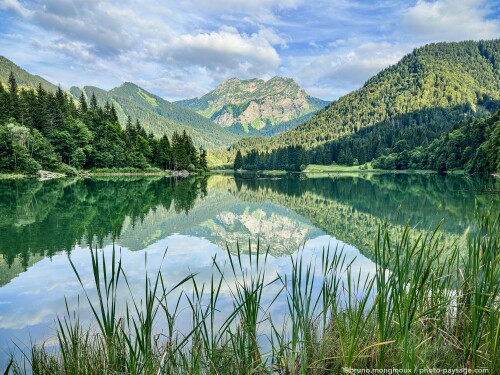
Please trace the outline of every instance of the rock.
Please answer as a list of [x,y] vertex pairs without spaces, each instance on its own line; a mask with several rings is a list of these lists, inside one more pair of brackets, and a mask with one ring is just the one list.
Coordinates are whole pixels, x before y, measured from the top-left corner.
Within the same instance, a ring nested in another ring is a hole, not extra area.
[[180,102],[203,115],[208,117],[218,125],[222,127],[230,127],[239,124],[245,127],[251,127],[258,130],[270,126],[274,126],[295,119],[323,108],[328,102],[309,96],[293,79],[281,77],[275,77],[267,81],[258,79],[242,80],[234,78],[225,81],[215,89],[203,97]]
[[65,177],[67,175],[63,174],[49,171],[39,170],[38,173],[40,177],[40,180],[46,180],[50,179],[57,178]]
[[185,170],[175,170],[177,171],[173,171],[172,174],[174,177],[178,177],[185,178],[189,176],[190,175],[189,171]]

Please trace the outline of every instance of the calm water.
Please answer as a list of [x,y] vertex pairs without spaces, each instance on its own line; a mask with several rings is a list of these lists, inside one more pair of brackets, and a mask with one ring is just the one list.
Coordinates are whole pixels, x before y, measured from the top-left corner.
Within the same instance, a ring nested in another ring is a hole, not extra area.
[[[379,225],[386,221],[389,232],[396,233],[409,221],[415,235],[432,229],[443,219],[440,231],[442,241],[448,245],[464,243],[474,223],[474,210],[489,207],[500,210],[500,195],[487,192],[500,189],[500,180],[431,175],[369,175],[357,177],[335,177],[311,178],[295,174],[281,178],[223,175],[212,176],[207,179],[174,180],[169,178],[65,179],[41,182],[34,180],[0,181],[0,370],[16,344],[22,347],[30,343],[51,343],[54,339],[54,319],[65,312],[64,297],[73,309],[77,309],[82,293],[68,260],[69,255],[82,275],[84,284],[91,288],[92,282],[89,246],[100,249],[109,255],[114,245],[121,250],[125,270],[134,291],[139,293],[144,283],[145,270],[153,274],[160,266],[164,251],[169,248],[161,271],[173,285],[192,272],[197,272],[197,282],[210,281],[213,257],[223,263],[230,255],[225,251],[226,245],[233,254],[238,243],[247,245],[250,238],[254,247],[258,237],[264,247],[269,246],[271,255],[266,270],[270,280],[278,274],[290,274],[290,256],[297,256],[297,251],[308,259],[314,259],[324,247],[343,248],[348,259],[355,259],[354,267],[367,275],[374,270],[372,247]],[[89,319],[90,311],[82,301],[79,308],[82,319]],[[284,309],[284,304],[277,300],[272,312],[278,316]]]

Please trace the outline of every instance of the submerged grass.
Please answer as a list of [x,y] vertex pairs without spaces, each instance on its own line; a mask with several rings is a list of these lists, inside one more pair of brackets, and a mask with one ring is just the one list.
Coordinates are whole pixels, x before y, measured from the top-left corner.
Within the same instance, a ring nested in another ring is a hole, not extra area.
[[[291,274],[270,277],[265,271],[269,253],[257,246],[257,253],[244,252],[238,245],[235,256],[228,252],[228,263],[213,259],[212,274],[209,283],[199,284],[194,273],[172,286],[167,286],[160,268],[153,278],[146,274],[144,292],[140,300],[135,297],[119,258],[113,250],[110,265],[97,250],[91,252],[94,287],[97,298],[91,297],[77,269],[72,265],[94,319],[93,327],[85,327],[66,303],[66,316],[58,318],[57,346],[35,346],[24,354],[24,361],[12,361],[5,373],[24,374],[31,370],[37,374],[320,374],[342,373],[350,369],[410,368],[414,373],[433,368],[486,369],[492,374],[500,373],[500,212],[492,211],[478,219],[479,227],[470,238],[465,254],[457,249],[445,252],[437,231],[411,241],[409,225],[403,230],[398,239],[390,239],[387,228],[381,228],[374,242],[376,270],[374,274],[363,278],[340,249],[324,249],[318,265],[304,260],[300,253],[291,259]],[[118,289],[121,282],[127,286],[130,296],[122,312],[118,307]],[[272,317],[271,309],[278,300],[283,302],[286,310],[284,322]],[[232,299],[232,311],[223,312],[220,303],[223,290]],[[190,327],[179,327],[178,318],[187,313],[191,322]]]

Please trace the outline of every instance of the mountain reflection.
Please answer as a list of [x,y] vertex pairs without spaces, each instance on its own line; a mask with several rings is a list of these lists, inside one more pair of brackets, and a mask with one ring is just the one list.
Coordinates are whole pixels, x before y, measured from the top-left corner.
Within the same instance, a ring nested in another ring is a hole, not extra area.
[[499,180],[432,175],[396,175],[334,176],[313,179],[297,174],[275,177],[233,174],[183,179],[138,177],[127,178],[60,179],[42,182],[35,180],[7,180],[0,183],[0,286],[24,269],[38,261],[62,251],[70,252],[76,246],[102,247],[114,243],[134,251],[143,249],[156,241],[176,233],[205,238],[223,248],[247,243],[250,239],[255,247],[257,240],[276,256],[291,254],[305,242],[320,235],[328,234],[356,247],[369,258],[380,226],[386,224],[389,231],[398,231],[408,222],[416,228],[414,235],[424,234],[443,220],[440,230],[445,245],[463,242],[474,221],[474,210],[500,204],[499,195],[485,194],[485,190],[499,189]]

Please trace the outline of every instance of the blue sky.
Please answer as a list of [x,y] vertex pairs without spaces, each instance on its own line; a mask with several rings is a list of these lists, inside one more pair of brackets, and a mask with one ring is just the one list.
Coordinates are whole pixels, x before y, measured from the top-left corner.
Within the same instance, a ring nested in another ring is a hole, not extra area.
[[335,99],[361,86],[370,77],[399,59],[414,48],[432,42],[489,39],[500,38],[500,0],[391,0],[373,1],[351,0],[180,0],[175,1],[129,0],[116,1],[78,0],[71,1],[53,0],[40,1],[0,0],[0,53],[31,73],[37,74],[63,87],[93,85],[109,90],[125,81],[132,81],[169,100],[188,98],[202,95],[230,77],[247,78],[259,77],[266,79],[279,75],[295,78],[310,94],[328,100]]

